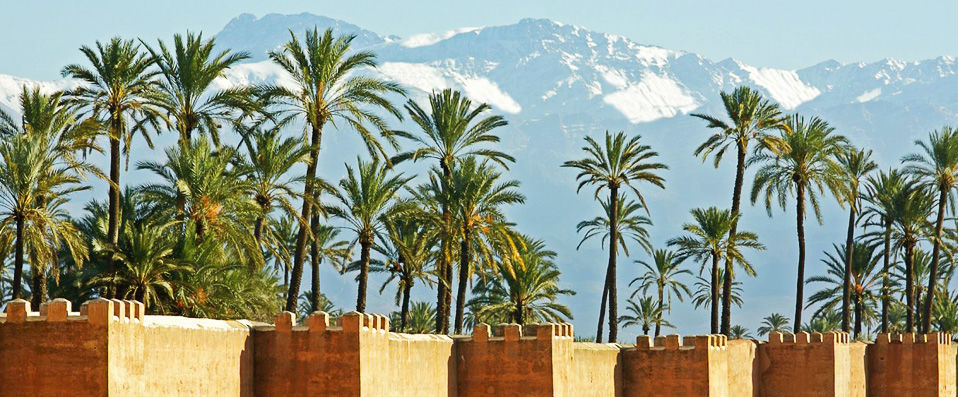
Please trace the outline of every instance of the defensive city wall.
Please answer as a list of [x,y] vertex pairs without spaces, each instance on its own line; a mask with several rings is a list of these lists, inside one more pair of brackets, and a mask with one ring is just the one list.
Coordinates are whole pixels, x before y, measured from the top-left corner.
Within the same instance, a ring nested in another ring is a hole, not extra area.
[[766,342],[727,339],[722,335],[638,337],[634,345],[574,342],[571,324],[476,326],[471,336],[456,337],[392,333],[386,316],[350,313],[334,320],[324,313],[313,313],[301,326],[290,312],[278,315],[273,325],[239,321],[226,321],[147,315],[139,302],[99,299],[84,303],[75,313],[69,301],[57,299],[33,311],[27,301],[11,301],[0,318],[0,396],[542,396],[850,396],[956,396],[956,353],[949,334],[881,334],[874,343],[852,342],[845,333],[771,334]]

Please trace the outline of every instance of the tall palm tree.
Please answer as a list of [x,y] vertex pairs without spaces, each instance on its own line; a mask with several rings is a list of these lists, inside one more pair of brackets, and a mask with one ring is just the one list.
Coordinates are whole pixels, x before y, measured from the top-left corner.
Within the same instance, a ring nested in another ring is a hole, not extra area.
[[[724,92],[720,93],[726,114],[731,123],[726,122],[717,117],[703,114],[690,114],[706,121],[708,128],[718,130],[695,150],[694,154],[704,160],[713,154],[713,166],[718,167],[726,150],[734,143],[737,156],[731,211],[735,214],[740,214],[741,193],[744,182],[744,173],[747,165],[746,158],[749,143],[755,141],[763,141],[771,148],[780,143],[777,137],[767,132],[782,128],[782,115],[778,105],[762,97],[759,92],[747,86],[740,86],[730,93]],[[731,294],[729,290],[723,290],[722,322],[721,329],[723,334],[729,335],[731,323],[730,308]],[[728,270],[724,273],[726,277],[731,277],[734,273],[730,270],[733,264],[727,261],[725,265]],[[730,230],[730,234],[737,232],[737,220]],[[730,287],[732,283],[731,278],[722,283]]]
[[[109,214],[107,236],[110,244],[117,244],[119,235],[121,178],[120,173],[121,156],[125,155],[128,163],[134,134],[140,134],[152,149],[152,141],[149,134],[149,126],[158,129],[157,121],[162,117],[161,110],[154,104],[159,94],[158,83],[155,78],[159,72],[153,68],[155,60],[134,41],[115,37],[105,44],[96,41],[96,50],[84,45],[80,49],[92,69],[78,64],[67,65],[62,71],[62,76],[72,78],[85,83],[67,93],[67,98],[86,114],[88,118],[102,125],[109,142],[110,169],[108,178],[109,186]],[[107,262],[107,272],[115,271],[112,261]]]
[[759,337],[767,335],[771,332],[782,332],[786,330],[789,319],[780,313],[774,313],[762,319],[762,325],[757,329]]
[[[875,317],[874,309],[881,293],[878,288],[883,277],[880,271],[879,262],[881,258],[876,252],[878,246],[857,242],[852,250],[853,254],[851,264],[852,281],[850,287],[850,302],[854,309],[854,337],[861,336],[863,322],[867,327]],[[833,245],[833,252],[826,252],[823,262],[826,266],[826,275],[811,277],[807,280],[807,284],[820,283],[825,285],[823,289],[811,295],[808,300],[808,306],[822,304],[812,317],[816,317],[825,312],[833,311],[837,312],[836,306],[844,303],[844,287],[845,268],[847,263],[848,251],[845,246]]]
[[710,271],[712,292],[711,301],[711,334],[719,333],[719,292],[720,282],[718,278],[720,274],[719,261],[728,257],[750,275],[755,275],[754,271],[743,255],[742,248],[750,248],[758,250],[764,250],[765,246],[758,242],[758,236],[752,232],[744,231],[729,235],[729,231],[738,216],[729,210],[721,210],[715,207],[711,207],[707,209],[693,209],[691,213],[696,223],[685,223],[682,228],[689,234],[671,239],[668,245],[677,247],[680,258],[691,258],[702,263],[703,270],[707,262],[711,261],[711,267]]
[[398,193],[411,178],[404,177],[401,173],[395,174],[388,168],[381,165],[378,160],[364,161],[357,159],[356,168],[346,165],[347,174],[339,183],[339,189],[333,193],[336,203],[327,209],[332,216],[347,222],[345,228],[357,234],[351,245],[359,244],[360,249],[358,291],[356,310],[364,313],[366,304],[366,294],[371,250],[378,234],[382,231],[386,220],[400,213]]
[[913,270],[916,248],[921,239],[928,235],[930,227],[928,220],[934,210],[934,198],[931,191],[917,181],[909,180],[897,191],[891,201],[888,216],[893,220],[892,237],[896,242],[896,246],[903,251],[903,260],[905,267],[905,276],[906,332],[913,332],[916,303],[914,299],[914,281]]
[[[386,99],[389,94],[404,95],[403,90],[398,85],[375,78],[362,70],[378,67],[375,55],[367,51],[352,51],[351,45],[356,35],[334,36],[330,28],[321,35],[314,29],[306,31],[305,42],[301,42],[292,31],[290,41],[282,45],[281,50],[269,52],[270,59],[288,73],[295,84],[291,87],[277,85],[261,88],[264,100],[274,106],[281,116],[301,118],[305,124],[304,141],[309,141],[309,152],[302,198],[313,198],[322,136],[327,123],[349,127],[358,133],[372,155],[387,155],[379,137],[396,147],[395,138],[378,112],[383,111],[401,119],[401,113]],[[308,228],[301,225],[297,235],[291,279],[285,307],[287,311],[295,310],[301,282],[306,251]],[[313,200],[303,200],[301,218],[310,221],[314,216]]]
[[468,282],[481,268],[493,269],[497,264],[492,257],[497,256],[504,259],[499,263],[506,268],[500,270],[506,272],[515,272],[512,263],[522,261],[517,246],[522,244],[502,211],[504,206],[524,203],[525,197],[518,191],[519,183],[514,180],[503,180],[503,176],[486,162],[479,163],[473,156],[463,161],[452,173],[449,190],[454,198],[452,210],[460,241],[459,272],[454,322],[456,335],[462,332]]
[[561,288],[559,284],[560,271],[554,261],[556,256],[555,252],[547,249],[543,241],[526,236],[521,236],[522,242],[518,244],[522,266],[515,266],[512,271],[503,271],[488,275],[479,281],[475,287],[476,296],[469,306],[481,308],[474,315],[481,322],[511,322],[522,324],[533,322],[559,322],[573,319],[570,309],[556,301],[563,295],[575,295],[574,291]]
[[333,226],[321,224],[312,225],[311,232],[311,237],[310,262],[312,266],[311,271],[311,289],[308,295],[311,300],[311,304],[315,307],[323,307],[323,295],[320,288],[320,265],[327,262],[333,265],[334,269],[342,269],[352,256],[349,247],[349,242],[339,239],[340,229]]
[[[712,283],[711,276],[707,277],[696,276],[693,286],[694,290],[691,296],[691,302],[696,309],[703,307],[709,307],[712,303]],[[733,280],[732,285],[731,303],[740,308],[743,306],[742,294],[742,282]],[[720,290],[724,290],[724,268],[719,269],[719,275],[718,279],[720,284]]]
[[632,296],[626,303],[626,314],[620,317],[623,328],[627,328],[633,326],[638,326],[642,328],[644,335],[648,335],[650,330],[653,325],[658,329],[662,327],[674,328],[673,325],[663,318],[663,314],[662,307],[655,302],[652,297],[642,296],[637,303]]
[[159,70],[158,94],[155,99],[156,103],[168,116],[172,125],[178,133],[181,144],[188,145],[194,132],[209,136],[215,145],[219,147],[219,131],[223,122],[234,122],[238,115],[247,114],[256,108],[252,87],[240,87],[224,89],[216,89],[215,80],[225,76],[226,70],[250,57],[246,52],[233,53],[229,50],[215,51],[215,39],[203,40],[202,33],[198,34],[187,32],[185,37],[179,34],[174,35],[171,48],[160,39],[155,50],[144,42],[146,48],[153,58]]
[[414,217],[401,219],[397,217],[385,221],[386,235],[382,238],[383,242],[375,247],[387,258],[379,263],[382,271],[389,272],[389,276],[381,288],[380,293],[395,280],[398,285],[396,296],[396,302],[400,307],[396,324],[401,332],[405,332],[409,322],[411,291],[417,281],[422,281],[428,285],[432,284],[432,272],[428,265],[435,259],[436,253],[434,249],[436,245],[435,232],[423,221]]
[[[639,134],[630,138],[623,132],[612,134],[606,130],[604,145],[587,135],[586,144],[582,149],[588,155],[583,159],[567,161],[561,166],[577,169],[578,173],[576,179],[579,183],[577,192],[586,187],[595,187],[594,195],[597,200],[601,191],[609,189],[609,203],[608,207],[611,211],[609,218],[609,258],[603,295],[608,295],[609,325],[609,342],[617,342],[617,286],[616,267],[618,232],[617,222],[619,218],[617,213],[620,188],[629,187],[634,193],[648,214],[648,207],[642,194],[637,187],[641,181],[664,189],[664,178],[657,172],[668,168],[665,164],[654,162],[659,153],[652,151],[650,146],[642,144]],[[596,338],[601,336],[601,325],[605,307],[604,301],[600,309],[599,329]]]
[[[652,252],[652,262],[637,260],[636,263],[640,264],[646,269],[643,275],[632,280],[629,285],[638,284],[631,297],[633,298],[641,291],[643,295],[648,293],[648,289],[655,288],[657,303],[663,316],[671,311],[672,295],[681,302],[684,296],[692,296],[688,286],[678,279],[679,276],[686,275],[691,276],[691,272],[686,269],[680,269],[680,264],[686,259],[667,249],[657,249]],[[657,323],[654,336],[659,336],[661,331],[661,325]]]
[[[928,142],[916,141],[922,152],[905,156],[902,161],[905,165],[904,171],[921,179],[923,183],[933,186],[937,196],[937,211],[935,229],[932,242],[933,248],[928,291],[937,291],[936,286],[938,282],[941,254],[942,233],[946,208],[950,205],[954,213],[953,196],[954,190],[958,182],[958,131],[946,126],[940,131],[935,131],[929,134]],[[922,308],[922,321],[919,327],[919,332],[930,332],[931,317],[933,302],[936,294],[928,293]]]
[[[457,164],[467,158],[478,157],[492,161],[506,168],[508,163],[515,161],[513,157],[503,152],[496,150],[491,146],[499,142],[500,138],[494,133],[496,129],[507,125],[507,121],[500,115],[485,115],[493,109],[487,104],[482,103],[475,105],[459,91],[447,89],[440,92],[433,92],[428,96],[429,111],[410,99],[404,108],[422,133],[406,135],[417,146],[414,150],[397,155],[393,161],[429,159],[439,162],[442,183],[448,183]],[[436,329],[437,333],[447,333],[451,302],[452,268],[451,268],[453,245],[452,211],[446,202],[440,207],[445,233],[440,234],[441,243],[438,270],[440,281],[437,288],[437,320]]]
[[890,289],[889,278],[892,252],[891,247],[891,238],[894,220],[892,214],[898,193],[906,181],[904,176],[900,171],[893,169],[882,171],[876,176],[868,176],[866,187],[867,192],[865,199],[871,204],[865,212],[869,218],[878,218],[877,221],[871,219],[870,223],[876,223],[881,229],[880,235],[876,236],[883,242],[882,290],[881,294],[882,300],[880,333],[888,332],[890,300]]
[[[647,252],[652,251],[648,229],[652,224],[651,219],[642,214],[644,210],[643,206],[636,201],[625,198],[620,196],[616,202],[617,208],[613,210],[609,201],[600,199],[600,203],[603,209],[604,216],[600,216],[577,223],[577,232],[584,234],[577,247],[578,250],[583,243],[595,237],[600,238],[601,246],[617,244],[626,256],[630,255],[628,243],[631,239]],[[599,330],[596,335],[596,341],[601,342],[602,335],[601,331],[608,294],[607,284],[604,283],[600,309]],[[611,225],[615,225],[615,232],[616,242],[612,242],[610,230]],[[616,220],[612,221],[614,215]]]
[[840,169],[835,157],[846,149],[847,139],[834,133],[834,128],[824,121],[816,117],[807,120],[799,115],[793,115],[786,120],[786,130],[779,134],[783,143],[774,145],[760,144],[756,153],[748,162],[762,165],[756,173],[751,195],[752,204],[762,195],[769,217],[775,202],[784,209],[789,195],[794,194],[796,206],[796,226],[798,241],[798,271],[796,293],[795,315],[793,329],[795,333],[800,331],[804,296],[803,291],[805,276],[805,240],[804,221],[806,213],[806,201],[810,202],[818,222],[822,222],[818,196],[828,190],[839,191],[841,182]]
[[[842,329],[845,333],[850,331],[851,307],[851,291],[854,251],[856,247],[855,241],[855,228],[858,221],[861,203],[860,193],[862,180],[869,173],[877,169],[877,164],[871,161],[871,150],[849,148],[846,152],[842,153],[838,156],[838,162],[841,168],[844,185],[839,196],[840,200],[849,205],[849,217],[845,243],[846,251],[843,281],[842,315]],[[860,331],[860,325],[856,319],[856,336]]]

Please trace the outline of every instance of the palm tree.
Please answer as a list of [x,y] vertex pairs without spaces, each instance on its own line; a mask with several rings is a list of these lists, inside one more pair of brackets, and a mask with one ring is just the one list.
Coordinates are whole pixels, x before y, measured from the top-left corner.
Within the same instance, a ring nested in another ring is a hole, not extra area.
[[[600,216],[577,223],[577,232],[582,233],[583,237],[577,246],[577,250],[588,240],[599,236],[603,249],[607,243],[612,245],[610,238],[610,226],[615,224],[617,244],[628,258],[630,254],[628,244],[629,240],[633,241],[647,252],[651,250],[648,228],[652,225],[651,219],[641,213],[644,209],[642,205],[620,195],[620,199],[616,201],[617,209],[613,210],[609,201],[600,199],[600,203],[603,209],[604,216]],[[603,284],[602,304],[600,308],[599,331],[601,331],[608,292],[607,284]],[[597,332],[596,341],[601,342],[601,332]],[[616,218],[615,222],[611,221],[613,213]]]
[[913,271],[916,247],[921,239],[928,234],[930,227],[928,220],[934,210],[934,198],[928,189],[915,180],[905,182],[891,199],[888,215],[893,221],[892,228],[892,237],[896,242],[896,246],[903,251],[903,259],[905,267],[905,289],[904,293],[906,304],[906,332],[914,332],[914,316],[916,307],[914,298],[914,282]]
[[763,319],[761,325],[757,330],[759,336],[765,336],[772,332],[783,332],[786,330],[789,319],[783,315],[778,313],[773,313]]
[[[162,117],[160,110],[154,103],[159,94],[158,83],[155,78],[160,71],[152,69],[155,61],[148,53],[141,51],[139,45],[132,40],[125,40],[115,37],[105,44],[96,41],[96,50],[83,45],[80,49],[92,69],[78,64],[67,65],[62,71],[63,76],[75,79],[84,83],[67,93],[67,98],[86,114],[88,118],[104,126],[104,132],[109,141],[110,168],[109,173],[109,213],[107,236],[110,244],[117,244],[119,236],[120,208],[120,168],[121,156],[125,155],[128,163],[134,134],[141,134],[148,145],[152,148],[148,127],[158,130],[157,120]],[[108,261],[107,272],[115,271],[113,263]],[[107,291],[112,295],[116,291]],[[121,141],[123,145],[121,154]]]
[[519,183],[514,180],[503,180],[502,174],[493,169],[487,162],[478,163],[473,156],[465,160],[453,171],[448,190],[454,198],[452,210],[460,241],[459,271],[455,318],[455,334],[462,334],[463,320],[468,282],[481,267],[490,268],[495,267],[494,254],[504,259],[501,263],[505,268],[500,270],[506,272],[513,272],[512,263],[520,261],[517,246],[521,244],[502,210],[504,206],[523,203],[525,198],[518,190]]
[[[860,243],[855,243],[851,264],[852,281],[850,287],[850,303],[854,309],[854,332],[855,338],[861,336],[863,322],[867,327],[875,317],[874,308],[881,292],[876,288],[883,278],[878,265],[881,257],[875,252],[879,246]],[[808,306],[821,304],[814,317],[830,311],[837,312],[836,306],[844,303],[844,277],[848,251],[845,246],[833,245],[833,252],[826,252],[823,262],[826,266],[826,275],[813,277],[807,280],[807,284],[818,283],[826,284],[823,289],[811,295],[808,300]]]
[[[665,249],[657,249],[652,252],[652,262],[637,260],[636,263],[640,264],[646,269],[643,275],[632,280],[628,286],[638,283],[638,287],[633,292],[631,297],[634,298],[641,289],[642,294],[647,294],[649,289],[653,287],[656,291],[657,301],[663,316],[671,310],[672,295],[681,302],[684,296],[691,296],[691,292],[687,285],[678,280],[678,276],[692,274],[689,270],[678,268],[685,258],[678,256],[675,252]],[[656,323],[655,336],[660,336],[661,327]]]
[[333,265],[334,269],[340,269],[344,267],[346,263],[350,261],[351,253],[349,248],[350,242],[339,239],[340,229],[329,225],[320,224],[312,225],[311,232],[311,236],[310,263],[312,264],[311,273],[311,289],[308,293],[314,307],[322,307],[323,303],[323,295],[320,288],[320,265],[326,261]]
[[[780,143],[777,137],[768,134],[768,132],[782,127],[781,111],[778,105],[762,97],[760,93],[748,86],[740,86],[730,93],[722,92],[720,94],[730,124],[716,117],[702,114],[690,114],[708,122],[707,128],[718,130],[695,150],[694,154],[704,160],[714,153],[713,164],[717,169],[726,150],[734,143],[736,150],[737,158],[731,210],[734,214],[740,214],[741,193],[744,182],[744,173],[747,165],[746,158],[749,143],[753,141],[763,141],[771,148]],[[731,323],[730,310],[730,302],[731,294],[729,290],[723,291],[722,334],[729,335]],[[731,262],[727,260],[725,276],[730,278],[733,274]],[[730,230],[730,235],[737,232],[737,220]],[[723,284],[729,286],[733,284],[729,278]]]
[[633,297],[627,300],[626,305],[626,311],[628,314],[622,316],[619,320],[622,324],[623,328],[627,328],[633,326],[641,326],[644,335],[648,335],[650,328],[654,325],[657,329],[663,327],[674,328],[673,325],[663,318],[662,308],[654,301],[652,297],[642,296],[637,303]]
[[[368,68],[375,68],[377,64],[375,55],[367,51],[351,52],[351,45],[356,35],[334,37],[330,28],[321,35],[315,29],[306,31],[304,44],[291,32],[291,39],[278,50],[269,53],[270,59],[288,73],[296,86],[290,87],[277,85],[261,88],[264,100],[278,108],[279,115],[287,114],[286,118],[301,117],[306,125],[304,141],[309,141],[309,152],[302,198],[314,197],[316,174],[323,130],[328,122],[349,127],[360,135],[371,154],[386,156],[385,151],[376,134],[396,147],[395,138],[387,127],[386,122],[376,111],[383,111],[401,119],[401,114],[385,97],[390,94],[404,95],[403,90],[398,85],[378,79],[361,71]],[[293,260],[292,274],[284,310],[294,311],[298,297],[306,254],[307,228],[301,225],[297,237]],[[303,199],[301,218],[310,221],[314,214],[312,201]]]
[[804,226],[806,199],[811,205],[818,221],[822,222],[818,198],[825,190],[840,191],[841,176],[836,157],[846,149],[847,141],[844,137],[834,134],[834,129],[826,122],[816,117],[807,120],[799,115],[793,115],[786,120],[786,130],[780,134],[781,144],[761,144],[749,163],[763,164],[756,173],[750,199],[754,204],[761,194],[763,197],[768,214],[772,215],[773,199],[784,210],[788,196],[794,193],[796,200],[796,227],[798,239],[798,275],[797,280],[795,314],[793,329],[795,333],[800,331],[803,303],[803,291],[805,276],[805,235]]
[[[408,322],[402,332],[417,334],[425,334],[434,329],[436,318],[436,310],[430,302],[420,301],[413,301],[410,305],[408,316]],[[392,322],[398,322],[399,318],[395,317],[400,313],[394,313],[394,317]]]
[[411,291],[417,280],[432,285],[432,274],[428,264],[435,259],[436,253],[434,249],[436,244],[435,231],[419,218],[395,218],[385,221],[385,235],[375,249],[387,257],[382,261],[377,261],[379,270],[389,272],[389,276],[380,289],[380,293],[395,280],[398,285],[396,296],[396,302],[400,307],[396,323],[400,332],[404,332],[409,324]]
[[895,199],[905,182],[904,175],[896,169],[890,169],[886,172],[882,171],[876,176],[868,177],[866,187],[867,192],[865,199],[871,204],[865,212],[869,218],[878,217],[877,224],[883,229],[879,237],[883,243],[882,290],[881,294],[882,300],[880,332],[888,332],[888,323],[890,303],[890,286],[889,281],[891,254],[891,237],[894,219],[891,215],[894,210]]
[[813,333],[817,332],[822,333],[840,330],[841,326],[841,313],[832,309],[818,312],[813,315],[810,321],[805,324],[802,328],[803,332]]
[[398,215],[400,207],[398,193],[411,178],[404,177],[401,173],[393,174],[390,169],[382,166],[378,160],[364,161],[357,158],[357,167],[346,166],[347,175],[339,182],[339,189],[332,194],[337,202],[326,210],[333,216],[346,222],[345,228],[357,234],[350,246],[360,245],[359,275],[358,280],[359,284],[356,311],[365,312],[367,283],[371,250],[377,236],[383,229],[385,220]]
[[731,339],[753,339],[753,337],[748,329],[740,325],[735,325],[730,328],[730,334],[727,336]]
[[215,89],[214,81],[224,76],[229,68],[249,58],[246,52],[232,53],[228,49],[218,52],[214,50],[214,39],[203,40],[202,34],[187,32],[185,38],[179,34],[174,35],[172,48],[168,47],[162,40],[158,40],[158,48],[154,49],[143,42],[159,69],[158,94],[155,99],[156,104],[168,115],[172,125],[179,134],[179,142],[188,146],[194,132],[209,136],[215,145],[219,147],[219,131],[222,122],[235,122],[237,113],[247,114],[256,108],[252,87],[242,87],[219,90]]
[[721,210],[715,207],[711,207],[707,209],[693,209],[691,213],[696,222],[684,224],[683,228],[689,235],[671,239],[667,245],[678,247],[678,255],[684,259],[690,257],[697,261],[702,263],[703,269],[707,262],[711,260],[711,284],[712,288],[711,307],[711,334],[719,333],[719,311],[718,304],[720,297],[719,292],[720,282],[718,278],[720,273],[719,260],[729,256],[733,263],[738,263],[747,274],[754,275],[754,271],[742,253],[741,248],[750,248],[758,250],[764,250],[765,246],[758,242],[758,238],[756,234],[746,231],[739,232],[730,235],[729,231],[735,223],[737,216],[728,210]]
[[[703,307],[709,307],[712,303],[712,283],[711,276],[708,278],[697,276],[693,285],[694,291],[691,297],[691,302],[696,309]],[[742,294],[742,282],[733,280],[732,285],[731,303],[740,308],[743,306]],[[720,284],[720,290],[724,290],[724,269],[720,267],[718,280]]]
[[[860,193],[862,180],[869,173],[877,169],[877,164],[871,161],[871,150],[849,148],[846,152],[842,153],[838,156],[838,162],[841,168],[844,185],[839,198],[849,205],[849,216],[845,247],[847,247],[842,289],[843,293],[841,313],[842,313],[842,329],[845,333],[850,331],[851,315],[851,294],[854,251],[856,247],[855,241],[855,228],[858,221],[861,203]],[[856,318],[856,337],[860,331],[860,324]]]
[[946,291],[940,290],[937,292],[940,296],[935,301],[932,322],[937,332],[953,333],[958,331],[958,292],[949,295]]
[[170,231],[174,229],[172,224],[143,223],[139,224],[126,223],[121,234],[120,242],[117,246],[107,247],[106,250],[118,265],[116,280],[110,274],[101,274],[93,278],[93,285],[108,285],[113,282],[122,285],[123,299],[132,298],[144,304],[147,309],[157,305],[162,312],[165,297],[172,297],[174,293],[170,278],[171,274],[184,269],[173,253],[178,242],[171,235]]
[[309,291],[300,295],[298,302],[298,312],[300,318],[308,318],[309,315],[315,312],[319,311],[327,313],[331,317],[339,317],[343,315],[343,310],[336,307],[334,303],[326,296],[322,293],[318,294],[318,305],[316,302],[313,291]]
[[[413,100],[407,102],[405,109],[422,133],[407,135],[417,147],[414,151],[398,154],[393,161],[428,159],[438,161],[441,172],[441,181],[448,183],[457,164],[467,158],[478,157],[492,161],[506,168],[508,163],[516,160],[511,156],[488,146],[499,143],[500,139],[493,130],[507,125],[507,121],[500,115],[484,115],[492,109],[488,104],[483,103],[473,106],[472,102],[458,91],[446,89],[440,92],[433,92],[428,96],[429,108],[428,112]],[[452,221],[452,212],[447,203],[443,203],[440,209],[447,233],[440,234],[441,243],[438,270],[440,281],[437,290],[437,333],[447,333],[451,302],[452,271],[451,266],[453,232]]]
[[469,306],[481,308],[473,314],[477,322],[512,322],[520,324],[543,322],[559,322],[573,319],[570,309],[556,301],[563,295],[575,295],[574,291],[559,287],[560,272],[555,262],[556,253],[546,248],[544,242],[525,236],[521,236],[522,241],[517,244],[522,265],[513,267],[511,271],[503,270],[494,274],[487,275],[476,284],[474,290],[476,297],[471,300]]
[[[905,156],[902,160],[905,165],[904,171],[915,176],[934,188],[937,194],[937,213],[933,241],[933,248],[928,291],[935,291],[938,283],[941,249],[942,232],[946,207],[950,204],[953,213],[953,191],[958,183],[958,131],[946,126],[940,131],[935,131],[929,134],[928,142],[916,141],[922,152]],[[936,294],[929,292],[923,305],[922,321],[919,327],[919,332],[928,333],[930,329],[933,302]]]
[[[620,218],[616,212],[619,208],[619,188],[630,187],[648,214],[648,207],[643,196],[638,188],[638,183],[646,182],[664,189],[664,179],[656,171],[667,169],[666,165],[654,161],[659,154],[651,150],[650,146],[641,143],[641,136],[627,137],[623,131],[614,135],[606,130],[604,146],[591,137],[585,137],[586,145],[581,149],[588,154],[584,159],[563,162],[562,167],[576,168],[579,172],[576,179],[579,183],[577,192],[587,186],[594,186],[596,200],[603,190],[609,189],[609,208],[611,212],[609,216],[609,258],[603,295],[608,297],[609,323],[609,342],[617,342],[617,286],[616,267],[618,232],[617,222]],[[605,299],[603,298],[600,313],[597,341],[601,338],[602,317],[605,309]]]

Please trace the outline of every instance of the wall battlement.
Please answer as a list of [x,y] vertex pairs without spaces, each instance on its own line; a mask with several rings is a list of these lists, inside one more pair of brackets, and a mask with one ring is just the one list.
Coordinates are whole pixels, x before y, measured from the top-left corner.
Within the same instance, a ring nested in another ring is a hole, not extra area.
[[635,345],[574,342],[574,328],[568,323],[477,325],[470,336],[418,335],[391,332],[387,316],[352,312],[335,319],[326,313],[314,312],[299,325],[293,312],[279,313],[272,324],[144,315],[144,306],[138,302],[98,299],[80,305],[78,312],[70,301],[56,299],[34,310],[27,301],[11,301],[0,319],[0,397],[73,395],[106,396],[303,396],[326,395],[359,396],[616,396],[777,396],[956,396],[956,352],[949,334],[880,334],[874,343],[852,342],[846,333],[770,333],[768,341],[730,340],[721,335],[637,337]]

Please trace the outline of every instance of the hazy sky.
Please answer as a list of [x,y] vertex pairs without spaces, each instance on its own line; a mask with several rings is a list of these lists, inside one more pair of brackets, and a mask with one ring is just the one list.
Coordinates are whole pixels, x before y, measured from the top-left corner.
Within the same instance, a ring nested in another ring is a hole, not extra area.
[[914,60],[958,53],[954,21],[958,13],[958,2],[951,0],[923,1],[800,1],[652,1],[492,0],[468,2],[442,0],[392,1],[337,1],[167,0],[150,2],[147,7],[131,1],[33,1],[4,1],[0,8],[3,19],[0,28],[0,73],[39,79],[56,79],[62,66],[78,60],[77,47],[118,34],[148,38],[163,37],[189,29],[216,33],[231,19],[244,11],[255,14],[308,12],[344,20],[383,34],[406,36],[417,33],[442,31],[460,27],[511,24],[525,17],[543,17],[583,26],[593,30],[624,35],[640,43],[691,51],[717,60],[733,57],[758,66],[801,68],[830,58],[845,62],[872,61],[888,57]]

